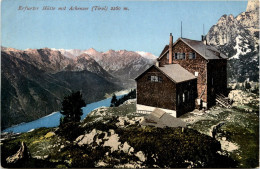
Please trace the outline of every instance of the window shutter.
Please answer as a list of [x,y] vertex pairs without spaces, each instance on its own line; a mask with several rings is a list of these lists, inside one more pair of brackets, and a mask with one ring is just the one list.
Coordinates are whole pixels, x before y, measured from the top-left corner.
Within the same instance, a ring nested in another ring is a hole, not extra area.
[[192,58],[195,59],[196,57],[196,53],[193,53],[193,54]]
[[189,53],[189,59],[195,59],[196,57],[196,53],[191,53],[193,52]]
[[158,76],[158,81],[161,82],[162,82],[162,77],[160,76]]
[[151,81],[151,76],[148,76],[148,81]]

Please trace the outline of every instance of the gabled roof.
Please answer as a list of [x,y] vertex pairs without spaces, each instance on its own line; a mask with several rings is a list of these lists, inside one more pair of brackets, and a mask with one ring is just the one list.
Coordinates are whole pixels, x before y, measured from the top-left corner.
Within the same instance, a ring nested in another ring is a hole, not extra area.
[[189,80],[196,79],[196,77],[191,73],[178,64],[168,64],[170,65],[165,65],[161,67],[156,67],[158,68],[165,74],[169,76],[171,79],[177,83]]
[[162,56],[167,50],[168,52],[169,45],[165,45],[164,49],[163,50],[159,56]]
[[[227,59],[227,56],[226,56],[219,51],[214,47],[209,45],[205,45],[202,41],[192,40],[184,38],[180,38],[172,45],[174,46],[177,42],[181,41],[188,45],[191,48],[203,57],[208,60],[213,59]],[[169,45],[166,45],[163,51],[158,59],[159,60],[164,54],[168,52],[169,48]],[[168,49],[165,49],[166,48]]]
[[136,80],[142,75],[146,73],[147,71],[153,67],[154,67],[169,78],[171,80],[176,83],[178,83],[194,79],[196,79],[196,77],[191,73],[178,64],[168,64],[170,65],[165,65],[161,67],[156,67],[158,66],[153,65],[141,74],[136,78],[134,79]]

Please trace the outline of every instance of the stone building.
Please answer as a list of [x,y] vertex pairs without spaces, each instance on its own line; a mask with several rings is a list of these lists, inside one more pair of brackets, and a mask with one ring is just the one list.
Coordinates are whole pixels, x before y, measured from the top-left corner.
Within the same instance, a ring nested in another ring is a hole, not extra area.
[[136,78],[137,86],[137,111],[152,111],[156,108],[160,108],[176,117],[193,110],[196,106],[202,108],[208,108],[216,103],[216,97],[221,97],[227,95],[227,57],[215,48],[207,44],[206,38],[202,36],[202,40],[200,41],[183,38],[179,38],[173,44],[173,37],[171,33],[169,45],[165,46],[158,59],[156,65],[153,65]]

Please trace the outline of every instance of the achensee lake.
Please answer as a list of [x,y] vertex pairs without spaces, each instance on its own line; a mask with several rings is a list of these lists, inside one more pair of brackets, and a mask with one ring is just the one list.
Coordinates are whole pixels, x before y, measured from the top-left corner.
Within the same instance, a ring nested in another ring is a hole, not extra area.
[[[33,129],[36,129],[42,127],[56,127],[59,125],[60,121],[60,117],[62,116],[60,112],[54,112],[54,113],[36,120],[26,123],[22,123],[11,127],[4,130],[3,132],[9,132],[18,133],[27,132]],[[96,102],[88,104],[87,106],[82,108],[83,110],[83,115],[81,116],[81,120],[83,120],[90,112],[99,107],[105,106],[103,107],[109,107],[111,102],[111,98],[109,98],[107,99]],[[123,96],[121,96],[116,97],[119,98]]]

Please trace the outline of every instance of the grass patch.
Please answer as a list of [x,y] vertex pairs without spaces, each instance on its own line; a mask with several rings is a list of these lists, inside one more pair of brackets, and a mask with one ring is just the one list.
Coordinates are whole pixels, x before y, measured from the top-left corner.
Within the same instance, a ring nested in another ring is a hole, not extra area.
[[259,166],[259,114],[258,103],[255,102],[257,101],[253,101],[248,104],[235,106],[231,109],[220,108],[216,109],[211,109],[209,114],[202,115],[200,120],[189,126],[196,130],[207,134],[212,126],[217,124],[220,122],[225,122],[218,132],[218,138],[226,137],[227,141],[234,143],[238,145],[238,149],[227,153],[232,157],[232,158],[239,163],[238,167],[253,168]]
[[221,121],[219,120],[214,120],[208,119],[206,120],[201,120],[191,125],[191,129],[192,128],[201,132],[205,134],[209,133],[212,126],[217,124]]
[[[206,135],[200,133],[195,130],[191,129],[186,129],[183,133],[181,128],[163,128],[148,127],[144,128],[132,127],[122,129],[118,129],[116,133],[119,133],[121,142],[128,142],[133,148],[134,146],[136,152],[140,151],[144,152],[147,158],[146,163],[146,167],[153,167],[154,164],[160,167],[188,167],[189,163],[186,161],[192,161],[196,167],[228,167],[226,161],[222,159],[222,163],[219,159],[222,158],[216,152],[221,149],[219,142]],[[230,159],[228,159],[230,165],[235,166],[235,162]],[[157,158],[152,157],[156,154]]]
[[[35,129],[35,130],[31,132],[23,133],[16,138],[12,139],[4,140],[2,146],[2,148],[7,148],[12,149],[12,147],[16,147],[18,146],[19,147],[21,142],[23,142],[28,146],[42,139],[44,135],[46,135],[48,132],[53,131],[53,128],[38,128],[40,129]],[[2,151],[2,155],[9,154],[9,152],[7,151]],[[20,148],[16,149],[18,150]],[[16,144],[17,146],[15,146]]]
[[101,116],[91,116],[87,115],[85,119],[84,117],[84,121],[83,119],[82,124],[94,122],[95,120],[96,119],[100,117]]
[[111,107],[106,111],[110,114],[113,114],[115,116],[128,116],[134,112],[136,112],[136,104],[132,104],[134,103],[130,104],[125,105],[127,104],[120,105],[119,107]]
[[[40,129],[35,129],[35,130],[31,132],[23,133],[17,137],[13,139],[4,140],[2,143],[3,143],[1,146],[1,158],[3,166],[5,166],[7,165],[5,159],[10,156],[16,153],[20,147],[21,146],[21,142],[23,142],[27,145],[29,153],[33,156],[34,156],[34,153],[38,151],[40,152],[41,148],[39,146],[35,146],[45,142],[49,142],[51,138],[52,137],[46,138],[44,138],[45,135],[50,132],[54,130],[53,128],[38,128]],[[29,159],[26,163],[17,165],[25,166],[25,167],[33,165],[36,166],[40,166],[37,164],[42,164],[42,166],[45,166],[44,161],[45,160]],[[54,164],[46,162],[46,166],[48,163],[48,165],[53,166]],[[13,166],[16,167],[18,166]]]
[[230,124],[223,126],[222,131],[225,131],[227,139],[228,140],[232,142],[234,142],[238,144],[240,148],[239,149],[239,155],[238,155],[234,152],[235,153],[231,153],[231,157],[238,161],[240,163],[240,167],[250,168],[254,168],[258,166],[260,164],[258,163],[259,157],[259,146],[258,142],[259,136],[259,125],[255,125],[248,127],[250,128],[245,128],[238,125]]

